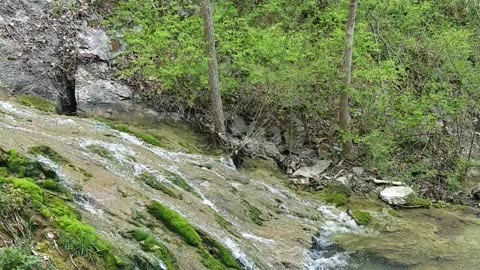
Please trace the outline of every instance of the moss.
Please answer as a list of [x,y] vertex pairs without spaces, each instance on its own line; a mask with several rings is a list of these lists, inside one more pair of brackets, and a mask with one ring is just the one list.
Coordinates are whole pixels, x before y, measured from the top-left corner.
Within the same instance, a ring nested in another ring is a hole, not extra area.
[[427,208],[431,206],[432,204],[432,202],[430,200],[421,198],[415,195],[411,195],[406,198],[406,202],[408,206],[410,206],[422,208]]
[[372,219],[372,217],[370,213],[359,210],[351,210],[350,213],[351,217],[355,220],[357,224],[366,226],[367,225],[371,223]]
[[261,212],[261,211],[257,208],[249,203],[248,201],[244,200],[243,199],[243,203],[247,209],[247,215],[252,221],[253,222],[258,225],[261,226],[263,225],[263,221],[261,217],[260,218]]
[[347,195],[334,193],[332,194],[328,194],[321,197],[324,201],[330,204],[332,204],[336,206],[342,206],[347,204],[348,200],[349,199],[345,196]]
[[161,243],[155,239],[152,235],[145,231],[137,229],[130,233],[133,239],[141,243],[142,249],[146,251],[155,253],[164,263],[168,270],[174,270],[179,269],[175,257],[166,246]]
[[204,249],[200,249],[199,252],[199,253],[201,257],[201,261],[202,265],[206,267],[209,270],[227,270],[227,268],[213,257],[208,251]]
[[179,199],[183,199],[183,195],[179,193],[168,187],[167,184],[161,182],[156,179],[155,176],[145,173],[143,173],[135,178],[138,178],[136,179],[143,182],[149,186],[164,193],[165,194],[173,198]]
[[164,172],[167,179],[173,183],[174,184],[188,192],[194,193],[196,191],[186,182],[185,178],[184,180],[179,174],[166,170]]
[[342,206],[347,204],[348,202],[348,198],[350,195],[350,190],[344,186],[340,185],[329,185],[322,190],[320,194],[320,198],[321,200],[333,205],[338,206]]
[[30,95],[23,95],[18,97],[18,101],[22,104],[26,106],[32,107],[38,109],[42,111],[51,113],[56,111],[56,105],[52,102],[46,100],[36,96]]
[[193,227],[189,224],[187,220],[182,217],[177,213],[167,208],[158,202],[154,202],[148,206],[148,210],[150,214],[160,221],[170,230],[178,234],[184,239],[187,244],[198,247],[201,243],[201,239],[200,237]]
[[217,214],[215,214],[215,219],[218,224],[231,234],[237,237],[240,237],[239,233],[235,231],[232,224],[221,216]]
[[41,183],[41,186],[45,189],[57,192],[63,192],[64,190],[64,188],[57,182],[53,180],[49,179],[48,179]]
[[[190,153],[205,153],[201,146],[201,141],[207,143],[207,138],[191,132],[191,128],[187,128],[177,123],[168,124],[158,123],[136,123],[129,125],[106,119],[96,119],[106,124],[112,128],[135,136],[147,143],[169,150]],[[148,128],[151,126],[155,128]]]
[[210,255],[212,255],[216,260],[222,264],[228,269],[241,269],[241,266],[239,264],[229,251],[222,245],[204,233],[200,231],[198,231],[198,232],[202,239],[204,246]]
[[43,203],[44,199],[43,194],[39,186],[32,181],[34,180],[28,179],[11,179],[11,182],[15,188],[21,189],[28,194],[29,194],[34,201],[39,203]]
[[38,177],[43,174],[41,168],[38,163],[29,161],[27,158],[21,155],[15,150],[9,150],[8,153],[8,157],[6,161],[6,164],[9,170],[17,175],[17,177]]
[[99,145],[91,145],[87,147],[87,149],[101,157],[102,157],[109,160],[113,160],[114,158],[114,157],[110,151],[104,147]]
[[29,153],[35,155],[41,155],[47,157],[53,161],[60,164],[68,164],[70,163],[67,159],[63,157],[57,152],[50,147],[45,145],[37,145],[39,146],[34,146],[29,148]]
[[76,218],[69,216],[62,216],[57,221],[58,226],[61,228],[59,242],[62,247],[74,256],[82,256],[92,261],[96,260],[98,256],[103,256],[109,254],[111,247],[99,237],[94,228],[81,222]]
[[150,134],[136,129],[130,128],[128,125],[124,124],[119,124],[107,123],[110,127],[119,131],[127,133],[135,136],[141,140],[145,142],[155,146],[162,147],[163,145],[157,138]]

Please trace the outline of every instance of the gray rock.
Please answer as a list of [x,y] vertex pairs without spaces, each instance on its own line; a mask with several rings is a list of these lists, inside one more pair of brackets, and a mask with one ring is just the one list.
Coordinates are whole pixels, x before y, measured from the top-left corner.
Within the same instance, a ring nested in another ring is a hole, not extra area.
[[302,148],[305,143],[306,139],[305,129],[305,125],[302,120],[294,116],[291,120],[291,124],[283,134],[283,136],[285,140],[287,148],[293,153],[298,154],[303,150]]
[[81,112],[87,112],[92,110],[96,107],[101,107],[105,109],[111,108],[112,109],[131,106],[132,101],[133,91],[127,86],[114,81],[98,78],[92,73],[84,67],[78,68],[75,78],[76,80],[76,91],[77,109]]
[[408,202],[406,201],[408,197],[415,194],[412,188],[405,186],[395,186],[393,187],[388,187],[384,189],[380,192],[380,195],[381,199],[389,204],[394,205],[404,205]]
[[282,143],[282,139],[281,130],[278,126],[273,126],[275,127],[271,127],[268,131],[268,136],[269,140],[277,145],[281,144]]
[[330,160],[317,160],[313,166],[306,167],[302,167],[294,172],[292,175],[298,177],[309,178],[313,178],[318,176],[322,173],[331,165],[332,161]]
[[79,56],[84,58],[97,57],[102,60],[107,61],[111,59],[112,55],[110,40],[104,30],[98,29],[90,28],[92,27],[83,26],[80,30],[77,35],[78,38],[77,45],[79,52]]
[[355,175],[359,176],[363,175],[364,172],[364,168],[362,167],[353,167],[352,170]]
[[249,131],[249,127],[246,123],[243,117],[240,116],[236,114],[234,114],[229,117],[228,118],[227,123],[227,127],[229,131],[233,136],[238,137],[245,136],[247,135]]
[[480,185],[476,186],[471,189],[471,195],[474,199],[479,200],[480,200]]

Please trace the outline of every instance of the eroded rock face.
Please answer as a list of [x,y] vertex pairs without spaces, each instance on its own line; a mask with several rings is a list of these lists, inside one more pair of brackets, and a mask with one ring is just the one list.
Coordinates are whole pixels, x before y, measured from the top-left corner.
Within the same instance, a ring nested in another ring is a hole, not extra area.
[[394,205],[405,205],[407,202],[407,198],[415,194],[412,188],[405,186],[395,186],[393,187],[388,187],[381,191],[380,194],[381,199],[389,204]]
[[79,52],[79,56],[84,58],[97,57],[101,60],[106,61],[111,60],[112,54],[110,42],[110,39],[102,29],[95,29],[87,26],[83,26],[79,31],[77,35],[77,45]]

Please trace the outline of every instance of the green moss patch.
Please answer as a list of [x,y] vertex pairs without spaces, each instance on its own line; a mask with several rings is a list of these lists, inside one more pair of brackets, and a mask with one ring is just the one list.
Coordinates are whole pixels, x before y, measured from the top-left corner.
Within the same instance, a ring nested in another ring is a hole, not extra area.
[[175,270],[179,269],[175,256],[173,255],[167,247],[155,239],[155,237],[146,231],[138,229],[130,232],[131,237],[137,241],[141,244],[143,250],[154,253],[164,263],[168,270]]
[[99,156],[109,160],[113,160],[114,158],[113,154],[107,149],[105,147],[98,145],[91,145],[87,147],[88,150],[98,155]]
[[234,257],[232,255],[229,250],[228,250],[222,245],[210,237],[206,234],[200,231],[197,231],[201,237],[206,251],[225,267],[228,269],[241,269],[241,267]]
[[218,214],[215,213],[215,219],[218,224],[231,234],[237,237],[240,237],[239,233],[234,229],[232,224],[228,221]]
[[31,95],[24,95],[17,97],[18,101],[23,105],[35,108],[42,111],[46,112],[53,113],[56,111],[56,107],[55,103],[49,101],[39,97]]
[[195,193],[195,190],[187,183],[185,179],[178,174],[167,170],[164,170],[164,173],[167,179],[177,186],[183,189],[188,192]]
[[173,189],[169,187],[167,183],[160,182],[156,177],[150,174],[146,173],[143,173],[135,178],[138,181],[140,181],[153,188],[154,189],[158,190],[171,197],[177,199],[183,199],[183,195],[179,193]]
[[0,165],[5,165],[12,172],[16,174],[16,176],[20,178],[25,177],[33,177],[35,178],[40,177],[43,173],[40,165],[36,162],[31,161],[25,157],[14,150],[11,150],[5,153],[7,153],[6,159],[0,161]]
[[48,268],[43,267],[40,259],[36,256],[31,254],[31,252],[26,249],[13,247],[0,248],[0,269],[9,270],[27,270],[34,269],[39,270],[46,269]]
[[242,201],[246,209],[247,216],[256,224],[260,226],[264,225],[263,224],[263,219],[259,216],[261,216],[261,211],[257,208],[249,203],[248,201],[244,200]]
[[[164,224],[167,228],[180,236],[188,244],[198,248],[197,250],[201,257],[201,263],[208,269],[217,269],[221,270],[228,269],[241,269],[240,265],[228,250],[219,243],[200,230],[196,230],[193,226],[189,224],[187,220],[182,217],[177,213],[169,209],[157,202],[153,202],[148,208],[149,213]],[[142,239],[149,236],[143,232],[137,232],[134,237],[137,239]]]
[[350,195],[350,190],[347,188],[343,186],[339,185],[329,185],[320,192],[320,197],[319,195],[320,200],[324,201],[327,203],[332,204],[336,206],[342,206],[347,204],[348,202],[348,198]]
[[70,164],[70,162],[53,149],[51,147],[44,145],[37,145],[39,146],[34,146],[29,148],[29,153],[35,155],[41,155],[47,157],[51,160],[59,164]]
[[416,195],[411,195],[406,198],[406,201],[407,205],[411,207],[426,208],[430,207],[432,204],[432,202],[430,200],[421,198]]
[[182,217],[177,213],[167,208],[158,202],[154,202],[148,206],[148,212],[153,216],[160,221],[170,230],[176,233],[185,240],[186,243],[193,246],[198,247],[201,245],[201,239],[197,232],[195,231],[194,227],[189,224],[187,220]]
[[349,212],[351,217],[355,220],[357,224],[365,226],[370,224],[372,220],[372,217],[370,213],[359,210],[352,210]]

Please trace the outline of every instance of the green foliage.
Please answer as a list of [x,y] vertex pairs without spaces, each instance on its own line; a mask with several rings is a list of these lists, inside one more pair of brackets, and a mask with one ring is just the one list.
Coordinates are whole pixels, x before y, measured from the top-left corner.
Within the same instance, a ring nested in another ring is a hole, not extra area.
[[29,148],[29,153],[35,155],[41,155],[47,157],[53,161],[58,163],[61,164],[69,164],[70,162],[53,149],[51,147],[44,145],[37,145],[39,146],[34,146]]
[[350,213],[351,217],[354,219],[357,224],[366,226],[370,224],[372,220],[372,217],[370,213],[359,210],[351,210]]
[[54,113],[56,110],[55,111],[56,106],[55,104],[42,98],[36,96],[30,95],[22,95],[17,97],[19,102],[24,105],[27,106],[35,108],[42,111],[50,113]]
[[40,259],[32,254],[26,250],[12,247],[5,248],[0,248],[0,270],[36,270],[45,269],[41,265]]
[[29,195],[22,190],[14,188],[11,183],[5,183],[4,181],[0,181],[0,204],[1,206],[0,211],[0,215],[5,219],[9,218],[15,214],[28,209],[31,205],[31,199]]
[[200,246],[202,242],[200,237],[193,227],[189,224],[187,220],[174,211],[167,208],[158,202],[154,202],[148,206],[148,210],[150,214],[160,221],[170,230],[176,233],[182,237],[185,241],[188,244],[196,247]]
[[[252,108],[264,108],[280,122],[287,126],[293,112],[310,124],[318,136],[331,137],[335,134],[353,138],[360,157],[384,175],[395,176],[402,172],[403,163],[415,164],[418,160],[405,158],[414,155],[448,156],[434,169],[450,172],[455,169],[451,166],[462,150],[460,146],[445,142],[458,141],[465,135],[449,133],[436,123],[440,120],[454,121],[448,124],[471,129],[476,125],[472,120],[478,112],[480,77],[479,53],[477,47],[479,7],[477,1],[433,1],[364,0],[359,7],[354,40],[353,85],[348,91],[351,97],[352,134],[340,134],[334,130],[337,106],[335,101],[341,86],[342,73],[341,68],[345,34],[345,23],[348,1],[302,1],[270,0],[255,4],[245,1],[216,1],[213,8],[222,94],[226,107],[252,116]],[[153,0],[121,0],[105,22],[115,37],[119,33],[123,34],[126,50],[119,59],[120,77],[137,80],[148,85],[142,92],[146,102],[163,110],[174,104],[175,108],[207,107],[207,58],[204,52],[201,17],[198,7],[186,0],[177,0],[159,3]],[[448,147],[448,153],[441,153]]]

